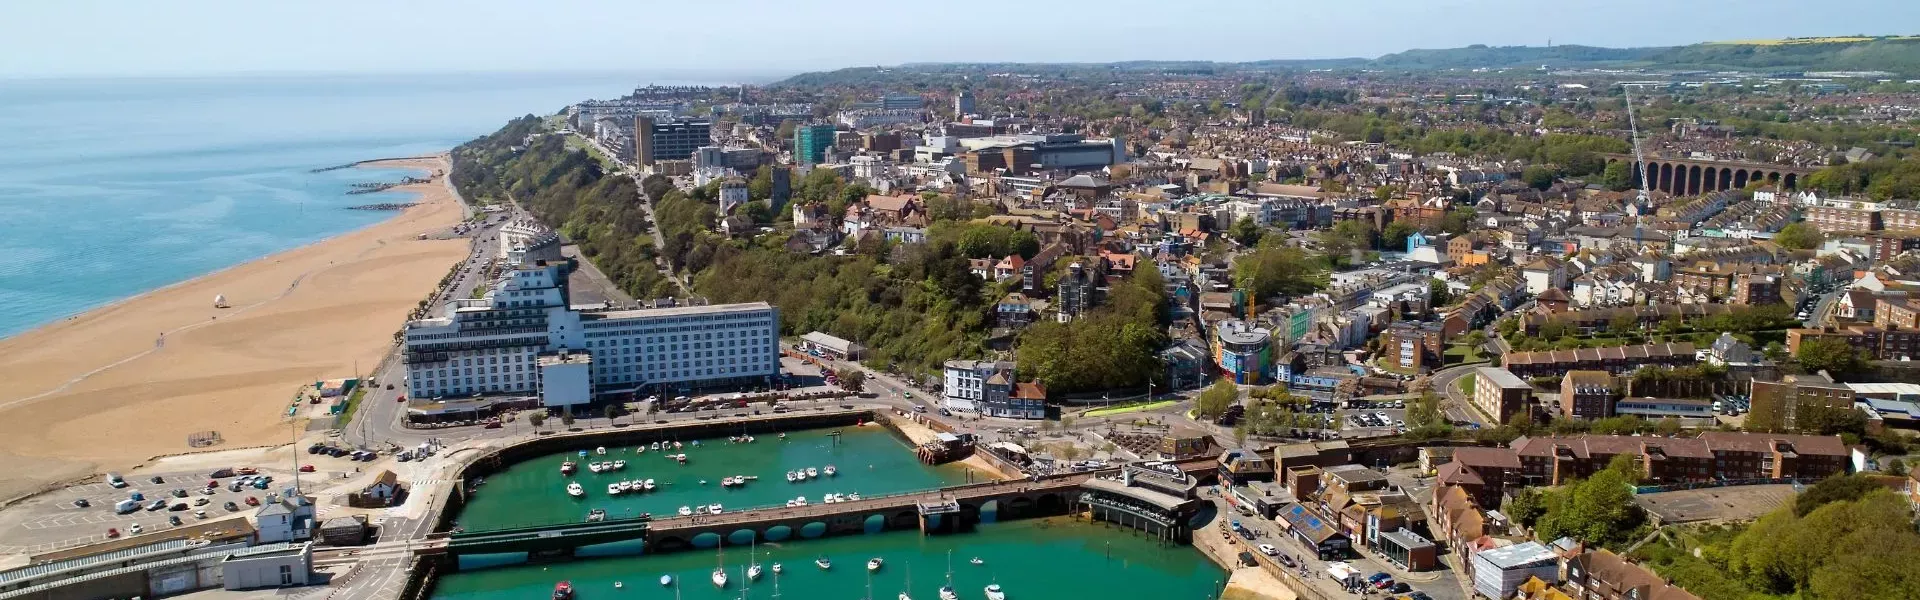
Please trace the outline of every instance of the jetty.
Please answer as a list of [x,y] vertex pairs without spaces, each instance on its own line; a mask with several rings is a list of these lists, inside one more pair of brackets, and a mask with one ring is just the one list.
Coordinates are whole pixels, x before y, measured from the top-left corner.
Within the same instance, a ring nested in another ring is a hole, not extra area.
[[351,195],[375,193],[402,186],[415,184],[430,183],[432,179],[409,176],[397,182],[368,182],[351,184],[351,188],[346,194]]
[[402,203],[382,203],[352,206],[346,208],[348,210],[389,211],[404,210],[416,206],[418,203],[408,202]]

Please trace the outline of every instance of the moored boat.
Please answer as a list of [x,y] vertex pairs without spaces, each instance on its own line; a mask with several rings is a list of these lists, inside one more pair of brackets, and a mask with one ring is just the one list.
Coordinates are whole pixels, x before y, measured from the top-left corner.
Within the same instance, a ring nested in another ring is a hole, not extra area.
[[571,461],[565,461],[561,466],[560,471],[562,475],[572,475],[576,472],[577,466],[575,462]]
[[989,600],[1005,600],[1006,596],[1001,587],[996,583],[988,585],[985,589],[985,597]]
[[879,557],[871,558],[867,563],[867,570],[871,572],[877,571],[882,567],[884,563],[883,559]]
[[805,471],[808,478],[818,477],[819,473],[817,469],[813,467],[808,467]]
[[604,509],[597,508],[591,509],[586,518],[586,522],[599,522],[604,520],[606,515]]
[[822,570],[831,570],[831,560],[824,556],[820,556],[814,561],[817,567]]
[[570,482],[566,488],[569,495],[577,498],[585,496],[584,488],[577,482]]
[[573,590],[569,581],[562,581],[555,584],[552,595],[554,600],[571,600],[573,597]]
[[612,468],[617,471],[618,470],[623,470],[626,466],[626,461],[622,460],[616,460],[612,462]]
[[721,503],[713,503],[707,506],[709,514],[719,514],[723,511],[723,507]]
[[827,465],[823,471],[825,475],[830,477],[835,475],[837,473],[837,469],[832,465]]
[[643,489],[647,491],[652,491],[656,488],[656,484],[654,479],[647,479],[642,482]]
[[673,581],[673,576],[670,574],[663,574],[659,579],[660,585],[665,586],[670,586]]
[[689,516],[694,514],[692,508],[684,505],[678,509],[678,514],[681,516]]

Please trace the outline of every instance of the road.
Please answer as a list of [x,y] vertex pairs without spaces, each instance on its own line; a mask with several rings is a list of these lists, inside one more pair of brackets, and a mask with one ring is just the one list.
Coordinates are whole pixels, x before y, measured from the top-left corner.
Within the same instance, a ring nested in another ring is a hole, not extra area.
[[1457,389],[1453,384],[1460,377],[1472,375],[1477,368],[1485,365],[1460,365],[1443,369],[1431,375],[1430,381],[1434,388],[1443,392],[1446,398],[1442,403],[1442,411],[1450,422],[1481,423],[1482,421],[1478,413],[1469,408],[1469,400],[1464,393]]
[[[656,199],[648,197],[643,187],[636,185],[638,205],[644,215],[653,243],[653,248],[663,250],[666,246],[664,237],[659,228],[655,216],[653,203]],[[599,149],[605,156],[617,166],[613,174],[625,174],[634,178],[637,184],[642,178],[640,172],[633,166],[619,160],[616,154],[595,139],[574,132],[569,134],[579,138]],[[656,258],[656,266],[662,276],[674,282],[684,296],[692,293],[690,284],[673,271],[670,264],[663,258]]]

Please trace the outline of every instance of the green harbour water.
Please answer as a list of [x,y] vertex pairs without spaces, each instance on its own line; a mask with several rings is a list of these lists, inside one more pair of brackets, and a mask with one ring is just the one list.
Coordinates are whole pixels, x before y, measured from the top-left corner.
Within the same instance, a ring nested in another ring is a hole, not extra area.
[[[1169,545],[1126,528],[1064,517],[996,522],[989,511],[981,525],[962,533],[926,537],[918,531],[887,531],[862,535],[803,539],[800,534],[756,546],[727,544],[723,554],[710,548],[648,556],[637,542],[584,548],[571,560],[527,563],[522,555],[463,556],[460,570],[439,579],[434,600],[519,600],[548,598],[556,581],[572,581],[578,600],[621,600],[636,598],[773,598],[774,574],[770,570],[750,588],[743,587],[750,550],[759,564],[783,563],[779,598],[798,600],[867,598],[866,560],[880,556],[886,564],[871,577],[873,598],[894,599],[906,588],[916,600],[937,600],[952,553],[955,588],[962,599],[981,600],[984,586],[998,582],[1010,598],[1216,598],[1227,573],[1190,547]],[[859,491],[864,497],[914,491],[967,482],[968,469],[954,465],[931,467],[918,462],[907,443],[885,428],[871,426],[789,432],[786,440],[765,434],[749,445],[703,438],[701,446],[633,455],[629,448],[608,448],[607,456],[556,454],[523,461],[488,477],[457,519],[466,530],[577,522],[592,508],[605,509],[611,518],[647,512],[669,516],[684,504],[722,502],[728,511],[778,505],[800,494],[817,504],[822,493]],[[595,474],[582,467],[574,477],[588,489],[585,499],[569,498],[558,466],[565,460],[611,460],[617,457],[629,461],[624,472]],[[657,491],[609,497],[604,488],[609,481],[655,478]],[[828,464],[839,467],[839,476],[801,483],[786,482],[785,471]],[[721,477],[758,474],[760,479],[741,488],[722,489]],[[716,589],[709,577],[716,564],[724,564],[732,579],[725,590]],[[833,569],[823,572],[813,563],[820,555],[830,558]],[[657,579],[665,573],[675,577],[676,587],[662,587]],[[688,453],[688,465],[679,465],[665,454]]]
[[[778,585],[782,600],[853,600],[867,598],[866,560],[880,556],[886,563],[872,578],[872,598],[892,600],[903,590],[911,570],[910,596],[916,600],[936,600],[946,574],[948,550],[952,550],[955,589],[963,600],[983,600],[983,586],[998,582],[1011,600],[1046,598],[1215,599],[1227,573],[1190,547],[1167,545],[1128,529],[1063,518],[983,524],[969,532],[931,537],[909,531],[764,544],[755,548],[762,564],[778,561],[785,566]],[[676,589],[658,584],[663,573],[675,577],[680,599],[773,598],[773,575],[769,570],[750,590],[741,586],[749,548],[728,546],[723,560],[731,578],[725,591],[715,587],[708,577],[722,557],[710,549],[651,556],[603,557],[460,571],[440,579],[434,600],[539,600],[548,598],[555,582],[566,580],[574,586],[576,600],[674,599]],[[832,561],[832,570],[822,572],[812,561],[823,554]],[[986,562],[976,566],[967,561],[976,555]]]
[[[785,501],[804,495],[810,503],[818,504],[823,493],[858,493],[869,496],[924,490],[968,482],[968,469],[955,465],[933,467],[919,463],[907,442],[881,426],[865,426],[788,432],[784,441],[773,434],[755,436],[754,443],[733,444],[725,438],[701,440],[697,448],[684,439],[682,449],[634,453],[630,447],[609,447],[607,455],[556,454],[524,461],[488,477],[457,518],[460,526],[470,531],[582,521],[590,509],[603,508],[611,519],[651,512],[655,517],[674,516],[680,506],[719,503],[728,511],[784,505]],[[829,464],[837,466],[839,474],[795,484],[784,480],[786,471],[809,467],[822,468]],[[605,488],[609,482],[655,479],[656,491],[609,496]],[[623,471],[595,474],[586,469],[586,461],[627,460]],[[742,487],[722,488],[721,478],[740,475],[760,477]],[[576,500],[565,493],[568,481],[580,481],[587,494]],[[561,476],[560,465],[569,459],[580,463],[575,476]],[[684,466],[669,458],[668,454],[687,453],[688,461]]]

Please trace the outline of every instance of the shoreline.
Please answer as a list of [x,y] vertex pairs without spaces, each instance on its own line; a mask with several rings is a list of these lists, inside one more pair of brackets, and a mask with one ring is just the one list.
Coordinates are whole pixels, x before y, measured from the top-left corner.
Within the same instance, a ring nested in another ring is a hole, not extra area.
[[[330,236],[276,251],[240,262],[218,268],[184,279],[135,293],[121,298],[91,304],[51,321],[41,323],[14,333],[0,337],[0,346],[20,337],[41,333],[45,330],[85,317],[94,312],[133,302],[148,296],[170,291],[256,263],[296,252],[333,241],[345,236],[377,227],[403,216],[406,210],[397,210],[385,219],[342,231]],[[431,169],[405,166],[386,166],[378,163],[424,160],[438,160],[447,153],[429,156],[374,159],[352,163],[350,168],[388,168],[417,170],[423,173],[432,173]],[[4,409],[9,399],[0,397],[0,409]],[[385,191],[405,191],[406,186],[400,186]],[[441,178],[432,178],[435,182]],[[420,192],[408,192],[416,195]]]
[[[15,384],[0,391],[0,417],[0,504],[38,493],[55,484],[84,479],[104,470],[142,465],[159,456],[289,443],[300,420],[284,417],[297,386],[322,378],[352,376],[352,364],[370,370],[391,346],[391,336],[407,314],[469,250],[465,238],[417,240],[418,234],[442,232],[466,218],[469,210],[445,181],[450,165],[444,153],[431,157],[361,161],[359,167],[417,170],[428,182],[393,188],[410,196],[417,205],[366,225],[106,303],[0,339],[0,379]],[[196,431],[219,431],[226,442],[206,449],[188,448],[183,436]],[[216,293],[227,295],[231,308],[215,309],[210,301]],[[123,441],[110,447],[88,443],[103,436]]]

